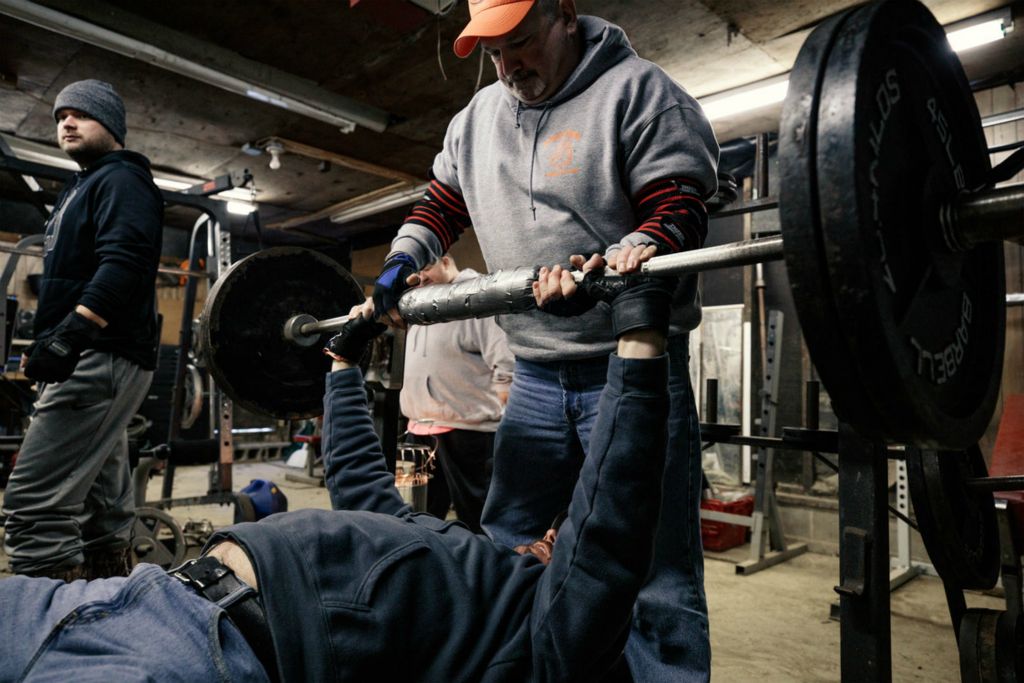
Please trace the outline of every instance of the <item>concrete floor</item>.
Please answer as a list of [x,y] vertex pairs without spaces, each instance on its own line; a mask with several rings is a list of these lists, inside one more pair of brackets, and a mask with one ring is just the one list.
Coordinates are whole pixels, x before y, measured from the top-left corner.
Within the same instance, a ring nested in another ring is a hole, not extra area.
[[[713,657],[713,680],[723,682],[791,683],[839,680],[839,624],[828,619],[830,605],[837,597],[832,588],[838,582],[838,558],[810,553],[747,577],[735,574],[734,563],[748,558],[746,545],[706,560],[706,589],[709,603]],[[957,651],[939,579],[920,576],[892,594],[893,681],[959,681]],[[324,488],[286,481],[285,473],[291,470],[278,463],[238,463],[233,471],[236,490],[256,477],[275,481],[288,496],[290,509],[331,507]],[[233,508],[225,506],[173,507],[173,515],[182,525],[188,520],[209,520],[216,528],[232,523]],[[207,467],[181,468],[175,475],[175,497],[200,495],[206,491]],[[968,606],[1001,609],[1003,601],[991,595],[969,594]],[[158,498],[160,479],[151,479],[148,497]],[[6,558],[0,557],[0,578],[7,576]],[[190,556],[199,550],[190,547]]]

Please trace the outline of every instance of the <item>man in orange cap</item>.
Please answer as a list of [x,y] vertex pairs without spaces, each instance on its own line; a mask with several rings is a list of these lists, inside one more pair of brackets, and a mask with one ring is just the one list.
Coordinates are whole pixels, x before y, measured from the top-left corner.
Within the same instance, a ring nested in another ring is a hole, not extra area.
[[[718,144],[698,103],[657,66],[638,57],[620,28],[596,17],[578,16],[573,0],[468,0],[471,19],[454,44],[456,54],[465,58],[479,45],[495,67],[498,82],[481,89],[452,121],[432,169],[432,182],[396,236],[373,293],[376,313],[402,325],[395,306],[414,273],[443,255],[466,227],[472,226],[490,271],[559,261],[568,266],[572,254],[602,253],[608,265],[621,273],[633,272],[654,255],[700,248],[707,233],[705,200],[717,190]],[[556,317],[538,311],[498,317],[517,361],[508,404],[496,436],[494,471],[481,522],[495,541],[514,547],[542,535],[550,519],[565,508],[589,446],[613,337],[608,309],[600,305],[585,311],[557,304],[548,310],[578,317]],[[688,374],[688,334],[701,320],[695,277],[682,278],[673,300],[668,341],[672,399],[663,500],[652,572],[638,600],[625,654],[635,681],[701,681],[709,678],[710,660],[699,519],[701,480],[698,422]]]

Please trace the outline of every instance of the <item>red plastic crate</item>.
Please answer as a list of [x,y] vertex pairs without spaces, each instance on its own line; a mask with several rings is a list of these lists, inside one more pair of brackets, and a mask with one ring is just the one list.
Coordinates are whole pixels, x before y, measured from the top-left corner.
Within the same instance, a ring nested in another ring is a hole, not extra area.
[[[726,550],[746,543],[749,527],[703,519],[701,519],[701,536],[704,549],[718,552]],[[700,508],[745,516],[749,516],[753,513],[754,501],[754,496],[745,496],[734,501],[728,502],[716,499],[702,499]]]

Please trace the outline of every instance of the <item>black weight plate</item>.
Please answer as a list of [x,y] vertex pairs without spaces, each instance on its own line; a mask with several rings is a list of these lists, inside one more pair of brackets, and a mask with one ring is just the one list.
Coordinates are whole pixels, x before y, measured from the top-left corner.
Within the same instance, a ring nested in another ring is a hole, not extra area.
[[1000,567],[1000,554],[998,525],[992,492],[968,488],[966,481],[970,478],[988,476],[981,449],[975,446],[965,450],[943,451],[910,447],[906,450],[909,488],[919,531],[931,561],[942,578],[962,588],[987,590],[995,585]]
[[821,23],[803,43],[789,78],[789,85],[780,123],[779,146],[779,208],[784,254],[789,282],[803,333],[809,347],[816,352],[815,361],[830,393],[835,397],[857,393],[856,379],[843,372],[834,372],[835,364],[819,359],[826,353],[833,357],[848,356],[850,352],[840,332],[839,315],[830,291],[827,263],[819,222],[817,179],[817,117],[824,66],[838,31],[855,10],[837,15]]
[[199,332],[205,352],[207,365],[217,384],[235,402],[251,411],[279,419],[299,419],[321,415],[326,372],[330,369],[330,359],[322,353],[323,343],[304,348],[283,338],[284,323],[295,314],[307,313],[319,319],[341,316],[365,298],[362,289],[345,269],[329,258],[315,251],[292,247],[278,247],[257,252],[239,261],[217,280],[207,298],[200,321]]
[[957,635],[962,683],[1015,683],[1019,680],[1022,616],[1005,611],[974,608],[965,612]]
[[[848,348],[827,348],[808,339],[811,355],[836,404],[836,413],[864,435],[934,448],[965,449],[980,438],[992,418],[1001,377],[1005,322],[1005,289],[1001,243],[986,244],[965,253],[953,254],[941,247],[940,207],[960,193],[983,186],[990,167],[978,112],[959,61],[951,51],[942,28],[923,5],[906,0],[890,0],[858,9],[842,26],[827,61],[817,124],[817,185],[822,233],[830,290]],[[845,376],[842,392],[831,389],[838,376]]]
[[964,613],[957,636],[961,675],[961,683],[993,683],[997,682],[996,649],[997,633],[1001,612],[996,610],[973,608]]
[[1024,681],[1024,616],[1006,611],[1001,613],[998,621],[996,641],[996,660],[998,676],[1001,683],[1015,683],[1019,681]]

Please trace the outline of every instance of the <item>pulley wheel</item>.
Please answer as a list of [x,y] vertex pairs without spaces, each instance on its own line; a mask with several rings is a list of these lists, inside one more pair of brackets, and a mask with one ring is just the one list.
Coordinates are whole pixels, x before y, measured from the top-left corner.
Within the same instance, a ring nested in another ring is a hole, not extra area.
[[130,546],[135,563],[146,563],[155,564],[165,569],[179,565],[184,561],[186,550],[186,542],[181,529],[172,516],[160,509],[147,507],[140,507],[135,509],[135,518],[132,529]]

